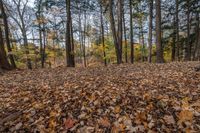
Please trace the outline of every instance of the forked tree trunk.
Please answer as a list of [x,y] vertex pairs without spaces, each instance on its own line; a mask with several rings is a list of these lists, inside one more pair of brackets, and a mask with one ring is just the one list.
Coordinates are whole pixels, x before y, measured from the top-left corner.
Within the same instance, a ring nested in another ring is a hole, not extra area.
[[113,38],[113,39],[115,47],[116,54],[117,60],[117,64],[121,64],[122,62],[120,50],[120,46],[118,45],[120,45],[118,41],[118,37],[115,26],[115,22],[113,12],[113,0],[109,0],[109,12],[110,22]]

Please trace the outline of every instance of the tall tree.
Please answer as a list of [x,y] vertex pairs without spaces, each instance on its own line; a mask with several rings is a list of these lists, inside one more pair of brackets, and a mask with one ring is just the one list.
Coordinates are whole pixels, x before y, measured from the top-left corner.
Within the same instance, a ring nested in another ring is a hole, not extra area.
[[124,7],[123,14],[123,29],[124,33],[125,47],[125,51],[124,49],[125,55],[125,62],[128,63],[128,47],[127,38],[126,27],[125,14],[125,9]]
[[200,49],[200,37],[199,39],[200,35],[200,26],[199,28],[200,24],[199,12],[197,10],[196,15],[196,25],[195,29],[196,27],[196,32],[195,37],[196,37],[194,49],[193,56],[193,60],[197,60],[199,55],[198,54],[198,53]]
[[156,2],[156,62],[158,63],[162,63],[164,62],[163,55],[162,39],[161,32],[161,1],[159,0],[155,0]]
[[172,50],[171,53],[172,51],[171,57],[172,61],[175,61],[176,51],[176,17],[174,14],[173,17],[174,15],[173,20],[173,28],[174,30],[172,34],[173,38],[172,36]]
[[179,0],[176,0],[176,22],[175,26],[176,30],[176,56],[178,61],[180,61],[180,48],[179,35]]
[[152,61],[152,36],[153,22],[153,0],[149,0],[149,34],[148,41],[149,47],[148,58],[148,62],[151,63]]
[[118,55],[120,55],[120,59],[121,61],[120,62],[122,63],[122,46],[123,32],[123,0],[118,0],[118,36],[119,50],[120,54]]
[[191,58],[191,49],[190,34],[190,0],[186,0],[186,4],[187,12],[186,10],[187,20],[187,42],[185,48],[185,53],[184,56],[185,54],[184,59],[185,61],[189,61]]
[[[122,35],[120,34],[118,35],[116,31],[115,20],[114,21],[113,8],[113,0],[109,0],[109,14],[110,22],[112,33],[113,38],[114,42],[115,48],[117,59],[117,63],[120,64],[122,63],[122,58],[121,54],[122,55],[121,51],[120,46],[121,45],[118,40],[119,39],[118,37]],[[121,3],[120,0],[119,2]]]
[[106,54],[105,49],[105,45],[104,32],[104,25],[103,21],[104,23],[103,18],[103,9],[101,4],[100,3],[100,7],[101,17],[100,15],[101,23],[101,36],[102,40],[103,52],[104,65],[107,66]]
[[86,39],[87,25],[87,12],[85,9],[84,14],[84,25],[83,38],[83,52],[84,66],[86,67],[87,66],[86,57]]
[[66,0],[66,11],[67,15],[66,30],[66,56],[67,62],[66,60],[67,64],[67,67],[75,67],[74,58],[73,53],[74,55],[74,51],[72,51],[73,49],[72,37],[71,33],[72,31],[71,26],[72,28],[72,24],[71,20],[72,22],[71,15],[71,0]]
[[130,38],[131,52],[131,63],[134,63],[134,47],[133,34],[133,13],[132,0],[129,0],[130,15]]
[[10,43],[9,32],[9,28],[7,20],[7,14],[5,12],[3,0],[0,0],[0,7],[3,20],[4,25],[5,35],[7,47],[8,52],[10,53],[9,56],[10,61],[13,68],[16,68],[16,64],[15,63],[13,54],[11,54],[12,50]]
[[36,16],[38,23],[38,27],[39,37],[40,51],[41,65],[43,69],[44,67],[44,60],[43,60],[44,58],[43,55],[44,57],[43,52],[44,54],[43,50],[42,35],[42,25],[40,24],[42,24],[44,20],[43,21],[42,8],[42,0],[37,0],[37,7]]

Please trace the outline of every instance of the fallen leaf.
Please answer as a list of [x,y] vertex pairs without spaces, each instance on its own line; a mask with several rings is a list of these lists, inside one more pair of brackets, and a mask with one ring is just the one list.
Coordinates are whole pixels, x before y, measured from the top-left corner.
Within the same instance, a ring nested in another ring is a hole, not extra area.
[[164,121],[168,124],[175,124],[175,120],[173,116],[171,115],[165,115],[164,117]]
[[111,126],[109,119],[106,117],[102,118],[98,120],[99,125],[100,125],[107,128]]
[[70,118],[69,118],[65,120],[64,125],[65,123],[65,128],[68,129],[72,128],[76,122],[76,121]]

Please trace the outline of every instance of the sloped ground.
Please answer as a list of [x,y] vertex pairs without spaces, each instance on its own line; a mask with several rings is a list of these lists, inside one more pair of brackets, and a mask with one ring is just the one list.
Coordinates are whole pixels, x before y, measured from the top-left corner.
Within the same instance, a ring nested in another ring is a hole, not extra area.
[[186,132],[193,131],[200,132],[200,73],[194,71],[194,67],[200,64],[197,62],[192,62],[188,63],[177,63],[163,64],[157,65],[155,64],[115,65],[107,67],[85,68],[62,68],[27,71],[18,71],[10,72],[0,77],[0,132],[59,132],[77,132],[81,133],[100,132],[111,132],[115,133],[120,132],[147,132],[151,133],[158,132]]

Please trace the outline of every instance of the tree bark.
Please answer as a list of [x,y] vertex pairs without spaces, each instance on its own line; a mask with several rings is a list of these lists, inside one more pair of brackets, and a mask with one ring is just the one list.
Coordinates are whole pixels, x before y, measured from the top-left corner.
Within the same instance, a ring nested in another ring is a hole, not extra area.
[[176,17],[174,14],[174,18],[173,22],[174,20],[173,24],[174,22],[173,26],[174,28],[172,29],[174,29],[172,37],[172,50],[171,53],[172,51],[171,57],[172,61],[175,61],[176,51],[176,47],[175,49],[176,43]]
[[200,41],[200,37],[199,39],[200,33],[200,27],[199,29],[200,23],[199,16],[199,12],[197,12],[196,15],[196,37],[194,50],[193,55],[193,60],[197,60],[198,56],[198,50],[200,50],[200,46],[198,46]]
[[142,41],[142,62],[146,61],[145,60],[145,44],[144,39],[143,26],[143,22],[141,21],[140,27],[141,35],[142,39],[141,37]]
[[128,47],[127,40],[126,29],[125,16],[125,10],[123,10],[123,25],[124,33],[125,47],[125,62],[128,63]]
[[106,54],[105,49],[105,45],[104,34],[104,30],[103,17],[103,12],[102,5],[100,5],[101,14],[100,19],[101,17],[101,35],[102,39],[103,53],[104,65],[107,66]]
[[191,59],[191,46],[190,42],[191,44],[190,39],[190,0],[187,0],[187,4],[186,2],[187,8],[187,14],[186,12],[187,18],[187,42],[185,48],[185,55],[184,60],[186,61],[190,61]]
[[4,45],[3,36],[1,26],[0,28],[0,67],[1,69],[10,70],[12,69],[10,64],[8,60],[7,61],[7,57]]
[[151,63],[152,61],[152,36],[153,22],[153,0],[149,0],[149,33],[148,42],[149,46],[148,53],[148,62]]
[[67,67],[75,67],[75,63],[74,65],[73,61],[74,63],[73,59],[74,61],[72,48],[71,31],[72,31],[71,28],[71,0],[66,0],[66,11],[67,15],[66,30],[66,57]]
[[130,38],[131,52],[131,63],[134,63],[134,47],[133,34],[133,18],[132,9],[133,11],[132,6],[132,0],[129,0],[130,12]]
[[11,54],[12,50],[10,43],[9,32],[9,28],[7,20],[7,16],[4,9],[4,5],[2,0],[0,0],[0,6],[1,12],[3,19],[4,25],[5,29],[4,27],[5,33],[5,35],[7,47],[8,52],[10,53],[9,56],[10,61],[13,68],[16,68],[16,64],[15,63],[13,54],[12,53]]
[[119,50],[120,54],[119,52],[120,58],[120,62],[122,63],[123,62],[122,59],[122,45],[123,31],[123,0],[118,0],[118,36]]
[[180,48],[179,35],[179,0],[176,0],[176,27],[175,25],[176,29],[176,56],[178,61],[180,61]]
[[84,63],[84,67],[87,67],[86,56],[86,36],[87,24],[87,20],[86,11],[84,11],[84,31],[83,44],[83,55]]
[[120,46],[118,45],[120,45],[118,41],[118,37],[116,32],[115,23],[113,12],[113,0],[109,0],[109,11],[110,23],[113,37],[113,41],[114,41],[115,48],[117,59],[117,64],[121,64],[122,62],[120,50]]
[[159,63],[164,63],[163,54],[162,40],[161,33],[161,2],[160,0],[156,0],[156,62]]
[[42,27],[43,35],[43,41],[42,54],[42,60],[41,58],[42,68],[46,67],[45,66],[45,58],[46,54],[45,56],[46,51],[45,53],[46,49],[46,34],[45,25],[43,22],[43,29]]

